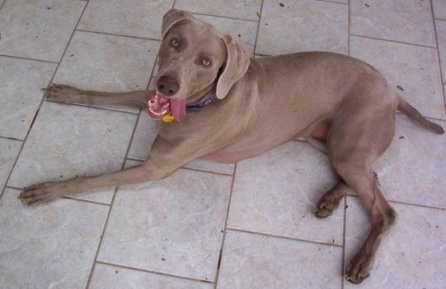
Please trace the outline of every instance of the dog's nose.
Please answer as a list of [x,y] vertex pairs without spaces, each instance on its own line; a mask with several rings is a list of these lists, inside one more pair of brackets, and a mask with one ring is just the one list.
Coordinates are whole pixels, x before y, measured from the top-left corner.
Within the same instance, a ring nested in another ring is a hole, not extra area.
[[171,76],[167,75],[166,75],[159,77],[157,84],[158,91],[162,94],[166,96],[171,96],[177,93],[179,89],[179,84],[175,78]]

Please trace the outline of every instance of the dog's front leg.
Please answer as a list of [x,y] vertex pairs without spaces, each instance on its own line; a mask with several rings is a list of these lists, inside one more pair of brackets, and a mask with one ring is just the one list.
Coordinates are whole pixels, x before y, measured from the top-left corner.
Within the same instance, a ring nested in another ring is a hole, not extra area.
[[132,184],[163,178],[164,176],[157,172],[160,170],[153,170],[150,165],[150,164],[146,163],[141,165],[124,170],[92,177],[80,177],[58,182],[47,182],[33,185],[24,189],[19,197],[25,205],[36,205],[49,202],[59,197],[71,195],[82,192],[88,191],[97,188],[118,185],[123,185]]
[[[149,157],[145,163],[141,165],[116,172],[90,177],[81,177],[59,182],[47,182],[38,184],[25,188],[19,197],[25,205],[35,205],[51,201],[59,197],[89,191],[93,189],[110,186],[128,185],[165,178],[190,161],[208,153],[214,148],[214,144],[210,142],[210,138],[202,139],[198,137],[193,138],[181,137],[181,133],[173,129],[165,129],[169,132],[163,136],[158,135],[153,144]],[[184,126],[186,136],[191,134]],[[201,135],[206,136],[206,134]]]
[[56,84],[52,84],[43,89],[45,97],[49,100],[61,103],[70,104],[74,103],[90,105],[106,104],[121,105],[140,107],[145,107],[153,91],[147,90],[142,90],[119,93],[115,93],[95,91],[83,90],[71,86]]

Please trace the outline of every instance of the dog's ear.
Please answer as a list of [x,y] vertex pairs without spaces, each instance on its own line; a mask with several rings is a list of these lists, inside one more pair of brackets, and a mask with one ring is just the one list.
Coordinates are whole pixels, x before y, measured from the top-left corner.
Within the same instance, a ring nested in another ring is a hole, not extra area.
[[216,95],[218,99],[223,99],[229,92],[232,87],[236,82],[242,78],[249,68],[250,60],[249,56],[243,46],[233,38],[228,35],[224,35],[223,39],[225,43],[227,52],[227,56],[225,65],[224,69],[219,78],[217,82]]
[[165,14],[163,18],[162,29],[162,35],[163,39],[164,37],[167,33],[174,25],[180,21],[187,19],[195,19],[191,13],[185,11],[173,9],[171,9]]

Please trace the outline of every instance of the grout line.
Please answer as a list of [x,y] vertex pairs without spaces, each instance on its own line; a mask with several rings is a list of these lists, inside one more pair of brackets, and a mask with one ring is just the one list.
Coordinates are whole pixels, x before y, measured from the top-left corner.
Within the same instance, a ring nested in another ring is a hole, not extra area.
[[130,161],[139,162],[144,163],[144,160],[132,157],[127,157],[127,159],[125,160]]
[[140,36],[128,35],[113,33],[99,31],[95,31],[82,29],[76,29],[75,32],[78,32],[95,34],[107,36],[112,36],[129,38],[133,39],[144,40],[160,42],[161,40],[161,38],[156,38],[146,37]]
[[347,44],[347,55],[351,56],[351,21],[351,6],[349,2],[348,4],[347,19],[348,23],[347,28],[347,34],[348,32],[347,39],[348,43]]
[[257,22],[258,20],[249,19],[243,18],[231,17],[229,16],[219,15],[204,13],[200,13],[192,12],[193,15],[206,16],[220,18],[222,18],[230,20],[238,20],[242,21]]
[[428,205],[412,203],[408,202],[393,200],[388,200],[390,203],[402,205],[407,206],[409,206],[423,208],[437,210],[446,211],[446,208],[430,206]]
[[[193,171],[197,172],[210,174],[222,176],[227,177],[232,177],[233,175],[232,173],[228,173],[220,172],[209,170],[201,169],[197,168],[187,167],[188,164],[177,169],[180,170],[184,170]],[[126,160],[128,161],[132,161],[140,163],[144,163],[145,161],[140,159],[129,157],[127,157]]]
[[[417,207],[421,208],[437,210],[446,211],[446,207],[439,207],[428,205],[412,203],[411,202],[394,200],[387,198],[386,199],[389,203],[402,205],[406,206]],[[360,198],[359,196],[354,193],[348,193],[346,196],[358,198]]]
[[5,54],[0,54],[0,57],[13,58],[13,59],[24,60],[39,62],[47,63],[52,64],[58,64],[58,62],[54,61],[39,59],[32,58],[20,56],[9,55]]
[[85,288],[85,289],[89,288],[94,271],[95,267],[97,263],[97,259],[100,251],[106,230],[107,227],[109,223],[111,212],[113,208],[113,206],[118,188],[117,186],[116,186],[113,193],[112,199],[110,203],[106,218],[101,232],[100,239],[98,243],[96,251],[92,262],[87,281]]
[[354,34],[352,33],[348,36],[353,36],[355,37],[368,39],[381,41],[393,43],[404,44],[409,45],[426,48],[436,49],[436,47],[434,46],[425,45],[421,44],[417,44],[413,43],[400,41],[388,39],[379,38],[375,37],[360,35]]
[[349,5],[349,3],[337,2],[338,1],[323,0],[316,0],[320,2],[325,2],[330,3],[342,5]]
[[86,199],[82,199],[68,196],[62,196],[59,198],[66,199],[76,201],[87,203],[99,205],[110,207],[110,204],[103,202],[95,201]]
[[[137,126],[141,116],[141,114],[139,113],[136,118],[132,133],[129,139],[129,141],[126,152],[124,156],[123,162],[121,168],[121,170],[124,170],[126,165],[126,164],[132,145],[136,132]],[[144,161],[143,162],[144,164]]]
[[255,53],[254,55],[254,59],[256,57],[270,57],[275,55],[260,53]]
[[254,235],[258,235],[262,236],[275,238],[280,239],[295,241],[313,244],[342,248],[342,245],[337,244],[333,242],[326,242],[311,240],[304,239],[292,237],[278,235],[261,232],[252,231],[244,229],[240,229],[231,227],[228,227],[227,230],[237,232],[245,233]]
[[[50,100],[44,99],[43,98],[43,103],[47,103],[63,105],[70,106],[80,107],[94,109],[106,111],[111,112],[116,112],[123,113],[131,115],[139,115],[140,111],[139,109],[137,112],[128,111],[124,110],[120,110],[116,108],[110,107],[103,107],[94,105],[90,105],[78,103],[72,103],[66,104]],[[109,105],[113,106],[112,104]]]
[[258,55],[262,56],[261,54],[257,54],[256,52],[257,48],[259,34],[261,21],[262,17],[264,2],[263,0],[262,0],[261,7],[260,5],[260,10],[258,16],[258,23],[257,28],[256,35],[254,43],[253,52],[254,56],[253,54],[254,59],[256,55]]
[[344,206],[343,211],[343,236],[342,240],[341,265],[341,289],[343,289],[345,284],[345,279],[344,277],[346,269],[346,260],[345,262],[346,256],[346,242],[347,222],[347,214],[348,204],[347,200],[348,195],[345,195],[343,200]]
[[23,142],[23,140],[21,139],[11,137],[3,136],[0,135],[0,139],[10,140]]
[[446,90],[445,92],[443,83],[446,82],[446,71],[444,71],[443,72],[441,63],[442,59],[440,52],[440,48],[438,38],[436,21],[434,17],[434,16],[433,4],[431,0],[431,10],[433,21],[434,33],[435,41],[437,49],[438,62],[440,74],[441,85],[441,90],[443,94],[443,105],[445,114],[446,116]]
[[221,242],[221,246],[220,248],[216,271],[214,278],[214,283],[215,281],[214,287],[215,289],[217,288],[220,271],[223,255],[223,251],[226,238],[227,230],[227,225],[229,216],[230,208],[232,201],[233,191],[235,180],[235,176],[237,169],[237,163],[235,163],[232,175],[232,179],[230,188],[229,193],[229,197],[227,205],[226,212],[225,220],[223,228],[223,234]]
[[208,284],[213,284],[214,282],[207,280],[197,279],[190,277],[161,272],[140,268],[123,265],[105,261],[96,261],[96,263],[108,266],[111,266],[129,270],[138,271],[143,273],[147,273],[169,277],[171,277],[179,279],[186,280],[203,283]]
[[218,175],[228,177],[233,177],[233,174],[231,174],[219,172],[207,170],[194,168],[188,167],[182,166],[184,167],[182,167],[178,169],[182,169],[186,170],[199,172],[204,173]]

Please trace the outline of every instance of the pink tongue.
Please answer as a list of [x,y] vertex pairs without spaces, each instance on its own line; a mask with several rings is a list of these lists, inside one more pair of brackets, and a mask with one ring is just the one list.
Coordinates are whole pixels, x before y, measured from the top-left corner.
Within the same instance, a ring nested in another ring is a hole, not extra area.
[[170,104],[171,112],[174,117],[176,122],[182,122],[186,116],[186,100],[180,99],[170,99]]
[[168,98],[161,94],[155,91],[148,103],[148,111],[150,116],[157,119],[160,119],[164,116],[170,113],[173,115],[176,122],[182,122],[186,116],[186,101],[181,99],[172,99]]

